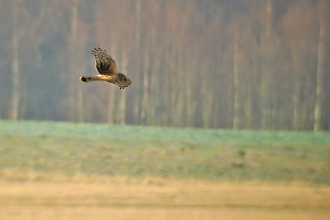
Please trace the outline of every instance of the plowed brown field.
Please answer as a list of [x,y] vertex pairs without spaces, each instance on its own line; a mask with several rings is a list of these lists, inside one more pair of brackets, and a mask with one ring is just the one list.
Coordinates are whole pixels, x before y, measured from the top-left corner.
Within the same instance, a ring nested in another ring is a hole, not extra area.
[[203,220],[228,219],[260,219],[303,220],[311,219],[326,220],[330,219],[330,188],[320,187],[292,186],[265,184],[246,184],[212,183],[188,181],[147,180],[143,181],[89,181],[58,181],[40,182],[36,181],[12,182],[4,181],[0,182],[0,220],[36,220],[43,219],[66,220],[77,219],[81,220],[96,219],[159,220],[190,220],[199,219]]

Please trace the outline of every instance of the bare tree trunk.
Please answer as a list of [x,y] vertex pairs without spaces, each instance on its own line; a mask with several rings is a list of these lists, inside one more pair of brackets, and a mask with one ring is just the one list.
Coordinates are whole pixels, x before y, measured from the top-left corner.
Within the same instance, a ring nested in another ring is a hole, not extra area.
[[[85,122],[84,121],[84,113],[83,94],[82,83],[79,83],[77,86],[77,105],[78,117],[78,121],[81,123]],[[82,66],[78,69],[80,69],[79,73],[81,73],[81,75],[85,75],[85,70],[86,70],[85,66]]]
[[297,130],[301,129],[301,122],[302,118],[301,115],[302,111],[301,110],[302,106],[301,99],[302,96],[301,91],[301,79],[299,66],[300,66],[298,54],[294,53],[293,58],[293,75],[294,73],[293,82],[293,122],[292,122],[294,131],[295,130]]
[[[134,118],[133,122],[136,124],[140,124],[141,122],[141,117],[140,119],[141,113],[142,93],[143,87],[142,89],[143,82],[141,82],[140,77],[136,77],[134,83],[136,87],[136,92],[134,93],[133,104],[133,110]],[[136,0],[135,3],[135,22],[134,29],[132,34],[134,35],[134,50],[140,52],[141,50],[141,0]],[[141,59],[143,56],[135,56],[136,60],[136,63],[139,63],[144,62]],[[140,72],[140,68],[135,68],[135,74],[137,74]]]
[[80,0],[73,0],[73,4],[71,8],[71,31],[70,38],[69,42],[70,42],[69,48],[70,52],[70,92],[69,115],[69,120],[72,121],[76,121],[77,119],[76,109],[78,100],[77,101],[77,97],[79,97],[79,94],[77,96],[77,92],[79,93],[79,89],[77,89],[74,82],[77,80],[76,77],[77,66],[76,51],[77,33],[78,11],[78,1]]
[[189,71],[186,71],[186,95],[185,93],[186,98],[186,102],[185,107],[186,105],[185,116],[185,126],[188,127],[192,127],[193,125],[193,110],[194,110],[192,106],[193,105],[191,95],[192,97],[191,84],[191,78],[189,76]]
[[159,77],[161,60],[160,54],[161,50],[159,48],[156,52],[153,62],[153,65],[150,66],[151,76],[150,74],[151,79],[150,90],[151,99],[150,101],[152,106],[149,113],[148,122],[147,120],[148,125],[157,125],[159,121],[156,115],[158,108],[160,105],[160,101],[161,103],[159,92],[160,94],[160,79]]
[[238,71],[238,39],[237,32],[235,31],[233,50],[233,74],[234,94],[234,105],[233,124],[233,129],[239,129],[240,123],[240,118],[241,104],[242,104],[239,97],[240,97],[240,89]]
[[108,102],[107,115],[107,123],[112,124],[114,123],[114,110],[115,110],[114,106],[115,98],[114,100],[115,96],[114,97],[115,90],[115,86],[109,86]]
[[261,111],[262,115],[261,122],[261,129],[268,129],[272,127],[272,119],[273,115],[272,104],[273,100],[272,99],[272,82],[271,78],[272,76],[271,72],[270,57],[270,53],[273,53],[273,49],[270,44],[271,44],[271,35],[272,21],[273,11],[272,0],[267,0],[266,11],[266,21],[265,32],[261,39],[261,46],[262,56],[264,56],[264,62],[262,63],[261,74]]
[[141,0],[136,0],[135,3],[135,34],[135,43],[137,48],[139,49],[140,47],[141,31]]
[[120,94],[119,112],[119,124],[124,125],[126,122],[126,91],[124,88],[122,91],[120,91],[121,96]]
[[21,74],[19,66],[18,47],[18,40],[19,42],[18,35],[18,6],[18,2],[19,1],[15,0],[13,7],[13,31],[12,46],[13,50],[12,71],[12,89],[11,110],[11,118],[12,120],[16,120],[18,119],[18,115],[20,99],[21,94],[20,93],[20,78]]
[[149,102],[148,104],[149,98],[149,60],[150,62],[149,52],[147,48],[144,54],[143,77],[143,86],[142,97],[141,116],[140,116],[142,124],[145,124],[146,122],[146,118],[148,114],[149,106]]
[[326,59],[327,53],[326,49],[327,45],[326,46],[327,30],[327,13],[328,13],[326,0],[322,0],[321,3],[320,11],[321,9],[320,16],[320,24],[319,35],[318,52],[317,73],[316,96],[315,112],[314,131],[324,130],[325,128],[325,124],[324,126],[325,120],[324,116],[325,117],[323,109],[325,102],[325,97],[324,84],[326,72]]
[[[241,78],[241,82],[244,82],[244,89],[245,90],[241,91],[241,98],[244,101],[243,106],[241,110],[242,113],[243,111],[245,116],[244,120],[244,126],[239,128],[248,129],[254,129],[253,119],[252,114],[253,114],[252,110],[253,106],[253,100],[252,96],[253,94],[252,90],[253,78],[253,68],[253,64],[249,63],[246,69],[247,69],[246,72],[245,76],[242,80]],[[245,69],[246,68],[242,67],[243,68]]]
[[212,124],[212,121],[210,120],[214,120],[214,119],[211,114],[212,114],[213,104],[214,98],[213,94],[215,94],[211,92],[209,87],[207,85],[208,83],[205,79],[202,83],[202,89],[201,87],[203,98],[203,107],[202,112],[203,128],[210,128]]
[[[193,127],[195,122],[195,115],[198,104],[197,105],[198,101],[194,98],[194,90],[193,86],[195,85],[196,79],[197,77],[193,77],[192,75],[196,69],[197,69],[199,64],[200,64],[198,58],[195,56],[189,56],[189,61],[185,61],[185,67],[182,71],[184,72],[185,76],[184,75],[185,87],[185,93],[186,99],[185,108],[186,106],[185,115],[185,126],[188,127]],[[187,52],[187,54],[195,54],[194,47],[191,48],[192,51]]]

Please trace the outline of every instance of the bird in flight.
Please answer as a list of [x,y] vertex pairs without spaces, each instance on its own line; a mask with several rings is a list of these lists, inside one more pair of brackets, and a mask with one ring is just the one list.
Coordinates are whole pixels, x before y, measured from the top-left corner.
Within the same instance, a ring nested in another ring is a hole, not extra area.
[[80,80],[85,83],[95,81],[104,81],[115,84],[116,85],[121,89],[123,89],[128,86],[132,83],[124,74],[120,73],[117,72],[116,63],[110,55],[104,50],[98,47],[99,48],[94,48],[94,49],[91,54],[94,56],[96,69],[99,74],[94,76],[82,76],[81,75]]

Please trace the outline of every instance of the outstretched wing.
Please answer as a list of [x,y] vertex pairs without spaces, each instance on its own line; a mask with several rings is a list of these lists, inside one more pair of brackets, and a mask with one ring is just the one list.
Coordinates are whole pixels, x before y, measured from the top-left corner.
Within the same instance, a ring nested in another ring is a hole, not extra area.
[[95,62],[95,66],[97,71],[102,75],[114,75],[118,74],[117,72],[116,63],[110,55],[104,50],[98,47],[99,48],[94,48],[94,49],[91,54],[94,56]]

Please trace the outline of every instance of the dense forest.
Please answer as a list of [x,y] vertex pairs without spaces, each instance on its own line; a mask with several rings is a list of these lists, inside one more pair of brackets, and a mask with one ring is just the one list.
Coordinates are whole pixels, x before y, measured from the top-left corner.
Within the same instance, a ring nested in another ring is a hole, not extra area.
[[[237,129],[330,130],[330,1],[326,0],[137,0],[12,0],[0,2],[0,94],[0,115],[1,119],[24,120],[63,120],[67,121],[146,125]],[[134,82],[124,90],[104,82],[82,84],[78,78],[83,75],[95,75],[94,61],[90,51],[95,47],[105,48],[117,62],[117,68]]]

